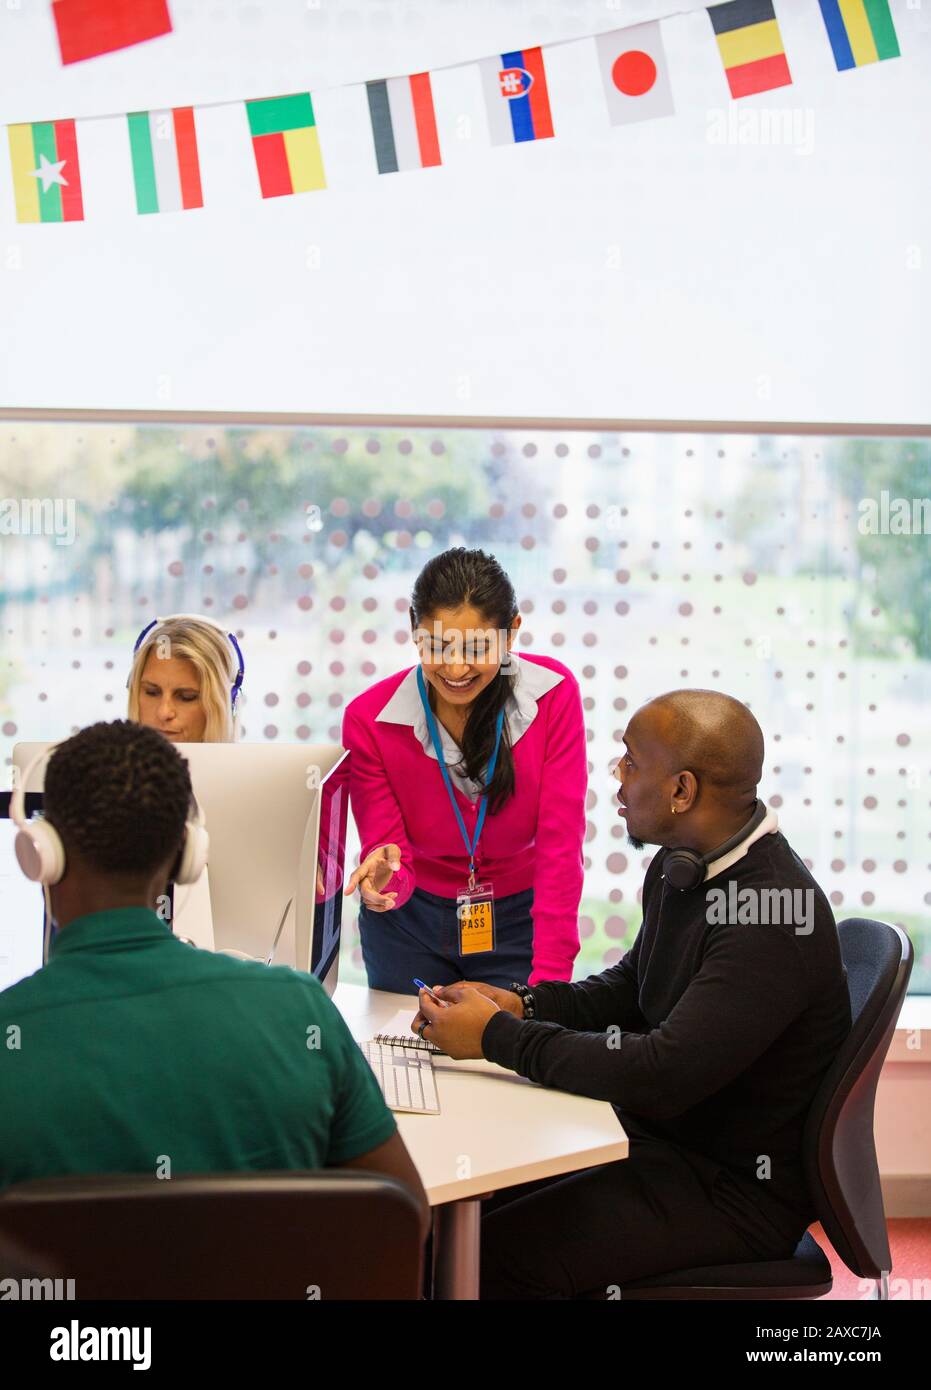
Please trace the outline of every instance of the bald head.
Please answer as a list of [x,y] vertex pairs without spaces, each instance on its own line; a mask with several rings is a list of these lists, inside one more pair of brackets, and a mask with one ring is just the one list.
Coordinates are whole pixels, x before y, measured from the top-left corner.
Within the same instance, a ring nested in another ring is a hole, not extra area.
[[738,700],[720,692],[701,689],[684,689],[666,693],[649,702],[637,713],[652,716],[654,731],[667,747],[671,771],[687,770],[693,772],[700,785],[716,789],[729,798],[754,799],[762,773],[764,746],[762,730],[750,710]]
[[699,689],[668,692],[643,705],[632,717],[623,736],[626,750],[618,765],[620,813],[626,818],[630,842],[638,847],[647,842],[666,846],[687,845],[702,851],[724,842],[747,822],[753,811],[762,770],[764,746],[761,728],[744,703],[719,692]]

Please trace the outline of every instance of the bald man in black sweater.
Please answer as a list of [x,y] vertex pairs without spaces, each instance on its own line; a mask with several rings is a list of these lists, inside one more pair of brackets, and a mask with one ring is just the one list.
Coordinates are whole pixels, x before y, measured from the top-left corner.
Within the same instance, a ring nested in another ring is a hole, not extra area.
[[756,795],[763,759],[763,732],[744,705],[716,692],[692,690],[663,695],[638,711],[626,729],[618,798],[633,846],[661,845],[643,880],[643,926],[619,964],[583,982],[546,982],[523,994],[477,984],[438,988],[450,1007],[438,1008],[422,993],[415,1028],[453,1057],[483,1056],[544,1085],[612,1102],[631,1142],[628,1160],[503,1192],[486,1204],[482,1242],[482,1298],[610,1297],[626,1282],[665,1270],[789,1257],[815,1215],[802,1170],[801,1141],[807,1112],[821,1079],[851,1027],[850,1004],[833,913],[822,892]]

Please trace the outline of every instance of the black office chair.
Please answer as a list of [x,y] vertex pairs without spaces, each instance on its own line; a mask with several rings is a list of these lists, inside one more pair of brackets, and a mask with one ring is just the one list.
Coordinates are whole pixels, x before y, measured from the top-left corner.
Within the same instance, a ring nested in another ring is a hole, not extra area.
[[[851,1003],[852,1030],[827,1072],[811,1105],[803,1136],[803,1159],[808,1186],[820,1221],[838,1254],[855,1275],[878,1280],[878,1297],[887,1298],[891,1259],[873,1133],[874,1102],[878,1080],[907,988],[914,954],[909,937],[897,926],[867,919],[849,919],[838,926]],[[831,1291],[832,1279],[830,1263],[810,1233],[806,1232],[790,1259],[676,1270],[622,1285],[621,1299],[761,1300],[818,1298]]]
[[324,1172],[250,1172],[180,1176],[162,1180],[150,1175],[101,1175],[32,1180],[11,1186],[0,1198],[0,1235],[36,1252],[74,1278],[77,1299],[384,1299],[416,1299],[421,1296],[423,1248],[418,1204],[409,1189],[397,1180],[376,1174],[331,1169]]

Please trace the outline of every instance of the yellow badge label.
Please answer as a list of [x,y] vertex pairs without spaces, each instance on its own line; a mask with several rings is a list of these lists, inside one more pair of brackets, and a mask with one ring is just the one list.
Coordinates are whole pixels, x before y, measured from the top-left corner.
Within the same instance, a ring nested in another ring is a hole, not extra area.
[[459,903],[460,954],[464,955],[494,951],[494,928],[493,903],[488,900]]

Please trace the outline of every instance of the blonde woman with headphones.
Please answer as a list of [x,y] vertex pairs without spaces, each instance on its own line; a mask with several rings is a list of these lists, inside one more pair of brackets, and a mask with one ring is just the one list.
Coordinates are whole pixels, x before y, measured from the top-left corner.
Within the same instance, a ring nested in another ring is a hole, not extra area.
[[[230,742],[239,741],[244,660],[236,636],[201,614],[175,614],[152,620],[136,638],[132,667],[127,680],[129,720],[158,730],[173,743]],[[320,902],[324,894],[324,873],[318,863],[315,888]]]
[[[236,637],[203,615],[177,614],[155,619],[137,636],[128,684],[128,720],[156,729],[173,743],[234,742],[239,740],[244,659]],[[318,862],[316,874],[317,901],[323,900],[325,879],[322,867]]]
[[173,742],[236,742],[239,737],[239,710],[244,667],[242,653],[235,637],[205,616],[194,614],[175,614],[153,620],[137,637],[128,682],[128,716],[131,721],[156,729]]

